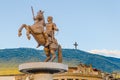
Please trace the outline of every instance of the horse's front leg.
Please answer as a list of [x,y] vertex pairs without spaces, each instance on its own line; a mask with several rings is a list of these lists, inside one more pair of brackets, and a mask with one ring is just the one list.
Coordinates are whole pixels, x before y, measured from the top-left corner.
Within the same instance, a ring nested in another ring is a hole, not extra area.
[[26,24],[21,24],[23,25],[19,28],[18,33],[19,38],[22,34],[22,29],[26,27]]

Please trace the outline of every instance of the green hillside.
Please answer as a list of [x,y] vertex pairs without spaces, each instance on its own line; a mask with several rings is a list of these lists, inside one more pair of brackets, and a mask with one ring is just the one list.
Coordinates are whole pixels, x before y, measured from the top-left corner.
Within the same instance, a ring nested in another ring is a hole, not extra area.
[[[107,72],[120,71],[120,59],[111,57],[107,57],[99,55],[89,53],[84,51],[72,49],[64,49],[62,50],[63,56],[63,62],[64,64],[68,64],[70,66],[76,66],[82,62],[82,63],[87,64],[87,65],[92,64],[93,67],[101,70]],[[38,50],[30,48],[16,48],[14,49],[1,49],[0,52],[0,74],[4,73],[4,74],[6,73],[7,75],[7,71],[9,73],[15,74],[18,69],[18,65],[22,63],[29,62],[33,62],[37,61],[37,62],[41,61],[45,61],[44,60],[46,57],[44,53],[44,51],[40,50]],[[58,59],[54,60],[57,61],[57,60]]]

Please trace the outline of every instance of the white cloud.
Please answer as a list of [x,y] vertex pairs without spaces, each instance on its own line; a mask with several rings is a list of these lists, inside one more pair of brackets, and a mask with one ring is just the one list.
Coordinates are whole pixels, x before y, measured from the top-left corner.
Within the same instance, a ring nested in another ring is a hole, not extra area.
[[96,49],[95,50],[87,51],[94,54],[104,55],[105,56],[113,57],[120,58],[120,51],[118,50],[110,50],[104,49],[100,50]]

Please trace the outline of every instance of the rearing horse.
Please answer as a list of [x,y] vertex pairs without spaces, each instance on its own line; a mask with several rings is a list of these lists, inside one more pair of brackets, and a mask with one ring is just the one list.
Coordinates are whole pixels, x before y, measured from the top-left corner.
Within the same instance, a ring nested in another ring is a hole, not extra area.
[[[34,17],[35,24],[34,22],[34,24],[30,26],[31,25],[21,24],[23,25],[19,28],[18,33],[19,38],[22,34],[22,29],[25,28],[26,30],[26,35],[29,40],[30,40],[30,35],[32,35],[38,44],[38,48],[40,45],[44,46],[44,50],[47,57],[44,61],[44,62],[48,62],[48,61],[52,62],[56,57],[56,53],[55,55],[56,50],[58,50],[58,62],[61,63],[62,61],[62,55],[61,46],[57,43],[51,42],[53,43],[51,43],[47,46],[45,46],[46,42],[46,40],[44,32],[45,21],[43,13],[44,13],[44,12],[40,10],[37,15],[38,16]],[[52,58],[51,56],[52,53]]]

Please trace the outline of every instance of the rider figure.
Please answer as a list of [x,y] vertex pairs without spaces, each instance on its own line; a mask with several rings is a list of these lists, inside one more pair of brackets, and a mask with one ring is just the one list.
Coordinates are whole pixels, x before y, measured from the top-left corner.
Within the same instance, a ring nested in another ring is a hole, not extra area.
[[51,43],[57,43],[57,41],[54,36],[55,31],[58,31],[58,29],[55,23],[53,23],[53,17],[52,16],[48,16],[47,21],[49,22],[47,23],[46,24],[45,28],[46,26],[45,31],[44,33],[47,40],[46,41],[45,47],[46,46],[47,46]]
[[[58,28],[57,28],[55,23],[53,23],[53,17],[52,16],[48,16],[47,21],[49,22],[45,24],[42,25],[45,25],[45,31],[43,33],[44,36],[46,41],[45,46],[47,46],[51,43],[57,43],[57,41],[54,37],[55,30],[56,31],[58,31]],[[39,21],[41,20],[42,16],[40,15],[41,11],[39,12],[38,13],[36,17],[34,17],[34,21],[36,22],[33,24],[37,26],[41,23]],[[36,47],[37,49],[40,45],[39,43],[38,46]],[[43,19],[44,23],[45,23],[45,22]],[[38,27],[36,30],[37,31]],[[38,31],[39,33],[40,31]],[[35,29],[34,28],[34,30],[35,30]],[[40,30],[42,29],[39,29]],[[42,31],[43,31],[44,30],[42,30]]]

